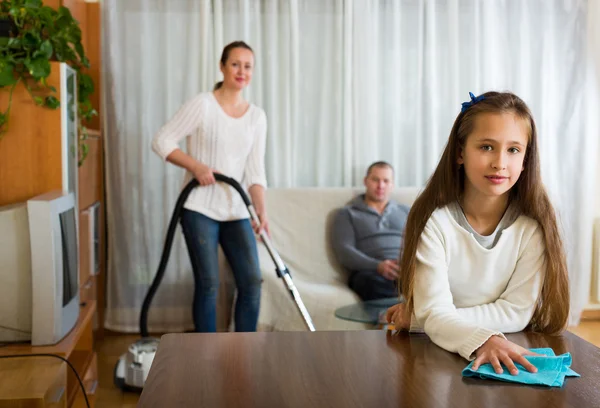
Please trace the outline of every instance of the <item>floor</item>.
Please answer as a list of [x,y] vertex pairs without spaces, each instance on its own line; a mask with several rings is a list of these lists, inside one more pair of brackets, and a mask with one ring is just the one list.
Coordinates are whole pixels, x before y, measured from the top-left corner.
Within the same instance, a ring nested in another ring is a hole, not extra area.
[[[120,355],[127,350],[128,346],[139,339],[139,335],[106,335],[103,340],[98,342],[98,358],[99,384],[95,406],[99,408],[111,407],[112,408],[132,408],[136,407],[138,401],[139,395],[134,393],[125,393],[116,388],[113,383],[113,371],[116,363]],[[580,337],[600,347],[600,320],[584,321],[578,326],[570,328],[569,330]]]
[[590,320],[588,321],[582,321],[579,326],[569,328],[569,331],[584,339],[600,348],[600,320]]

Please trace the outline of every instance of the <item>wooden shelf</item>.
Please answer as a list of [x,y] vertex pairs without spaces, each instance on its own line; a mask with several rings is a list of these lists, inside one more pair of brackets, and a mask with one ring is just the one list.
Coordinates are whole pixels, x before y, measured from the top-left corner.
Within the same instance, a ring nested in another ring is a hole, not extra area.
[[[72,354],[69,360],[79,375],[83,383],[86,390],[86,394],[88,394],[88,390],[84,381],[85,375],[96,357],[95,353],[92,351],[79,351],[75,350]],[[71,406],[79,393],[81,396],[81,388],[79,382],[72,371],[70,369],[67,374],[67,378],[68,398],[67,396],[68,406]]]
[[78,322],[65,338],[55,345],[45,346],[33,346],[30,344],[22,344],[0,348],[0,355],[13,355],[18,354],[20,355],[46,353],[60,355],[68,359],[82,337],[85,333],[85,329],[92,321],[93,316],[96,309],[96,301],[90,301],[80,308],[80,312]]
[[42,407],[46,406],[57,407],[65,407],[66,397],[66,381],[68,365],[59,359],[48,357],[25,357],[20,358],[0,359],[0,408],[31,407]]
[[[79,374],[82,381],[87,398],[90,406],[94,406],[96,391],[98,386],[97,357],[97,353],[82,352],[75,350],[70,360]],[[72,373],[68,373],[67,380],[67,386],[69,391],[67,399],[69,407],[86,407],[84,394],[81,391],[81,387],[77,379]]]
[[[93,358],[89,364],[82,379],[86,395],[90,406],[94,406],[96,394],[98,387],[97,358],[97,356],[94,352]],[[69,406],[76,408],[86,408],[85,398],[81,392],[78,383],[77,386],[77,390],[73,393],[71,405],[71,399],[69,399]]]

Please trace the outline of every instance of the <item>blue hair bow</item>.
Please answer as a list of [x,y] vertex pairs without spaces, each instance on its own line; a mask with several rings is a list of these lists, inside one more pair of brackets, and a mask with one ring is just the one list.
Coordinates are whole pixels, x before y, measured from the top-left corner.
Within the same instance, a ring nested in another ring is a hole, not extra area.
[[471,100],[467,102],[463,102],[462,105],[461,112],[464,112],[469,108],[475,104],[485,99],[484,95],[481,95],[477,97],[475,97],[473,93],[469,91],[469,93]]

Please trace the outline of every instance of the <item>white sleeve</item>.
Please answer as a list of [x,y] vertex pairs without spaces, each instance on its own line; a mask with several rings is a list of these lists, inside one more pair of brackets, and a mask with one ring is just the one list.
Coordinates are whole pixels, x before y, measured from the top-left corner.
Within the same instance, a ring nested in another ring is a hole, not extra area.
[[484,325],[488,328],[508,333],[521,331],[529,324],[537,303],[540,294],[546,271],[545,258],[545,246],[543,234],[539,225],[530,236],[528,242],[523,246],[514,271],[505,290],[495,302],[471,307],[458,309],[459,315],[466,320],[477,325]]
[[442,234],[430,219],[421,235],[416,254],[417,259],[415,272],[413,297],[415,318],[420,326],[435,344],[444,349],[451,352],[456,352],[468,360],[472,360],[474,352],[493,335],[505,336],[499,331],[489,329],[468,320],[461,316],[454,305],[449,283],[445,249]]
[[256,127],[252,147],[246,161],[244,172],[244,183],[249,187],[255,184],[261,185],[266,188],[267,184],[264,160],[266,147],[267,121],[264,111],[261,111]]
[[152,141],[152,150],[164,160],[175,150],[179,147],[179,142],[186,137],[195,131],[200,125],[203,113],[203,97],[197,96],[182,105],[173,117],[157,132]]

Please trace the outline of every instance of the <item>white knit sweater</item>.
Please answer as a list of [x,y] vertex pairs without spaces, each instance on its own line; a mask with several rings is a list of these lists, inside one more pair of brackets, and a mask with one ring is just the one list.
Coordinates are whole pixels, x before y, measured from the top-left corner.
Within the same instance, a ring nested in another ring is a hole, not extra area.
[[[240,182],[246,189],[255,183],[267,187],[264,165],[267,125],[265,112],[260,108],[251,104],[247,112],[240,118],[234,118],[225,113],[212,92],[206,92],[198,95],[185,103],[168,123],[163,126],[153,138],[152,149],[164,159],[176,149],[180,147],[179,142],[187,136],[187,153],[197,160],[215,170]],[[227,221],[248,218],[249,214],[239,194],[231,187],[221,182],[211,185],[194,189],[189,196],[184,207],[201,213],[217,221]],[[192,179],[193,175],[187,171],[184,185]]]
[[497,244],[491,249],[483,248],[469,232],[460,226],[452,216],[446,206],[435,211],[427,222],[418,245],[414,287],[414,316],[410,331],[423,329],[435,344],[451,352],[456,352],[468,360],[472,360],[474,352],[493,335],[522,331],[529,323],[541,290],[545,274],[545,245],[541,229],[535,220],[522,215],[509,227],[505,229]]

